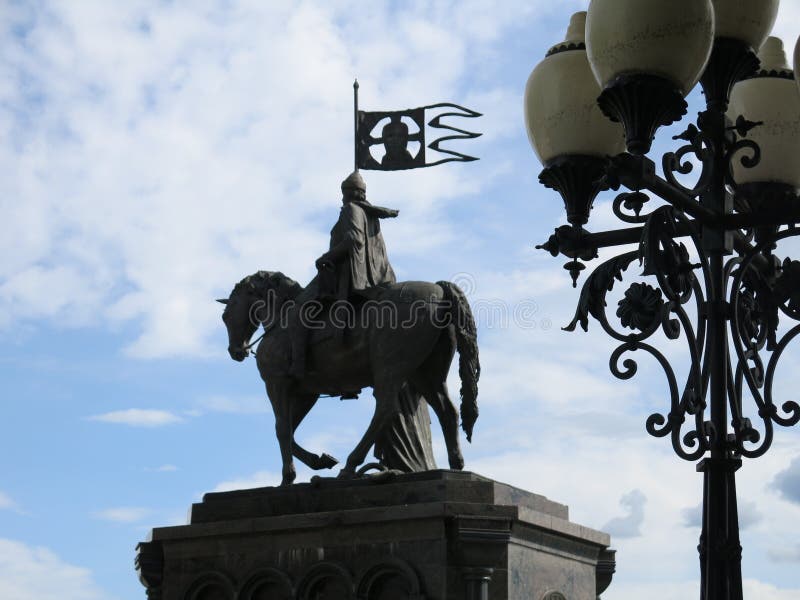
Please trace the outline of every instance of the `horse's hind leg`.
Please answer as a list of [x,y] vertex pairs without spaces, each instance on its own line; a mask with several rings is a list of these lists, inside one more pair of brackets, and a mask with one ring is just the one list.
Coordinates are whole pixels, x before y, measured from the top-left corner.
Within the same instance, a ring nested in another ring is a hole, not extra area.
[[464,466],[464,460],[461,452],[458,434],[458,412],[450,399],[445,381],[433,381],[425,375],[414,378],[412,381],[422,394],[435,413],[441,426],[448,453],[448,460],[450,468],[456,470],[462,470]]
[[448,453],[448,460],[450,468],[456,470],[463,470],[464,462],[459,443],[458,422],[459,418],[458,411],[450,399],[446,383],[446,378],[453,355],[455,340],[445,331],[428,358],[411,378],[412,382],[422,394],[437,416],[442,429]]
[[393,382],[386,384],[376,384],[373,391],[376,402],[374,415],[365,433],[355,448],[348,457],[345,466],[340,473],[340,477],[352,476],[355,472],[356,468],[364,462],[370,449],[374,444],[379,434],[386,426],[394,415],[398,414],[398,395],[402,384]]

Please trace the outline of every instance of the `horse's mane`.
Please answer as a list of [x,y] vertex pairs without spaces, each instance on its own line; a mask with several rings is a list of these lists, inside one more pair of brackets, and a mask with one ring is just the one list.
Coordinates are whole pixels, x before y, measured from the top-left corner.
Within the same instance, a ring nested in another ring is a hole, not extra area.
[[250,292],[261,298],[265,298],[271,289],[281,297],[292,299],[303,289],[297,282],[280,272],[271,272],[261,270],[251,275],[248,275],[235,285],[231,295],[246,291]]

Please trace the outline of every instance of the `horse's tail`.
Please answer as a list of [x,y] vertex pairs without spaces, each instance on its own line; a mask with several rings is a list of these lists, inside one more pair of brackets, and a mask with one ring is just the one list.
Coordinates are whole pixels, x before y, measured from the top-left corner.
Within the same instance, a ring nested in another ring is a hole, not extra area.
[[461,399],[461,413],[462,427],[466,434],[467,440],[471,441],[473,427],[479,413],[477,401],[480,366],[477,341],[477,330],[473,315],[465,295],[457,285],[447,281],[440,281],[436,283],[444,290],[444,299],[450,306],[450,322],[454,325],[456,333],[457,348],[459,355],[459,373],[461,381],[460,395]]

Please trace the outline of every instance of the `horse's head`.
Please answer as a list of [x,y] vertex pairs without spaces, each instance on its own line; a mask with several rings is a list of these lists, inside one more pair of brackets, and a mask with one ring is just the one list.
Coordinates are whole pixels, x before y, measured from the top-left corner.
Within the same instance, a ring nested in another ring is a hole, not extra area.
[[268,326],[279,321],[281,308],[286,300],[295,296],[301,288],[297,283],[279,272],[260,271],[252,275],[246,277],[234,286],[229,298],[217,300],[225,306],[222,318],[227,329],[229,341],[228,350],[231,358],[237,361],[242,361],[250,354],[249,341],[260,325]]

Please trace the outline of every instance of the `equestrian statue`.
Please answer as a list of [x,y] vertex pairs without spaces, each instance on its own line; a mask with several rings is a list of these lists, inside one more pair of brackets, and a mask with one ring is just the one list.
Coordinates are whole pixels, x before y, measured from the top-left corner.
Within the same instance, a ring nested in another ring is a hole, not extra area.
[[366,184],[357,170],[342,182],[342,206],[339,218],[332,230],[329,250],[316,261],[318,274],[305,288],[280,272],[260,271],[242,279],[223,303],[231,359],[242,361],[251,353],[251,338],[261,326],[265,331],[255,353],[257,365],[273,408],[282,461],[282,486],[292,483],[296,476],[293,457],[315,470],[333,467],[338,461],[327,454],[318,455],[304,449],[294,439],[294,432],[321,395],[355,399],[363,388],[372,387],[376,404],[371,423],[340,471],[340,477],[353,477],[367,469],[361,466],[373,446],[379,469],[404,472],[422,471],[435,468],[426,402],[436,414],[444,435],[450,468],[460,470],[464,464],[458,437],[459,412],[449,398],[446,381],[454,354],[458,349],[461,386],[461,424],[469,442],[478,413],[477,387],[480,371],[475,321],[463,292],[451,282],[396,282],[380,229],[380,220],[396,217],[399,212],[370,204],[366,199]]

